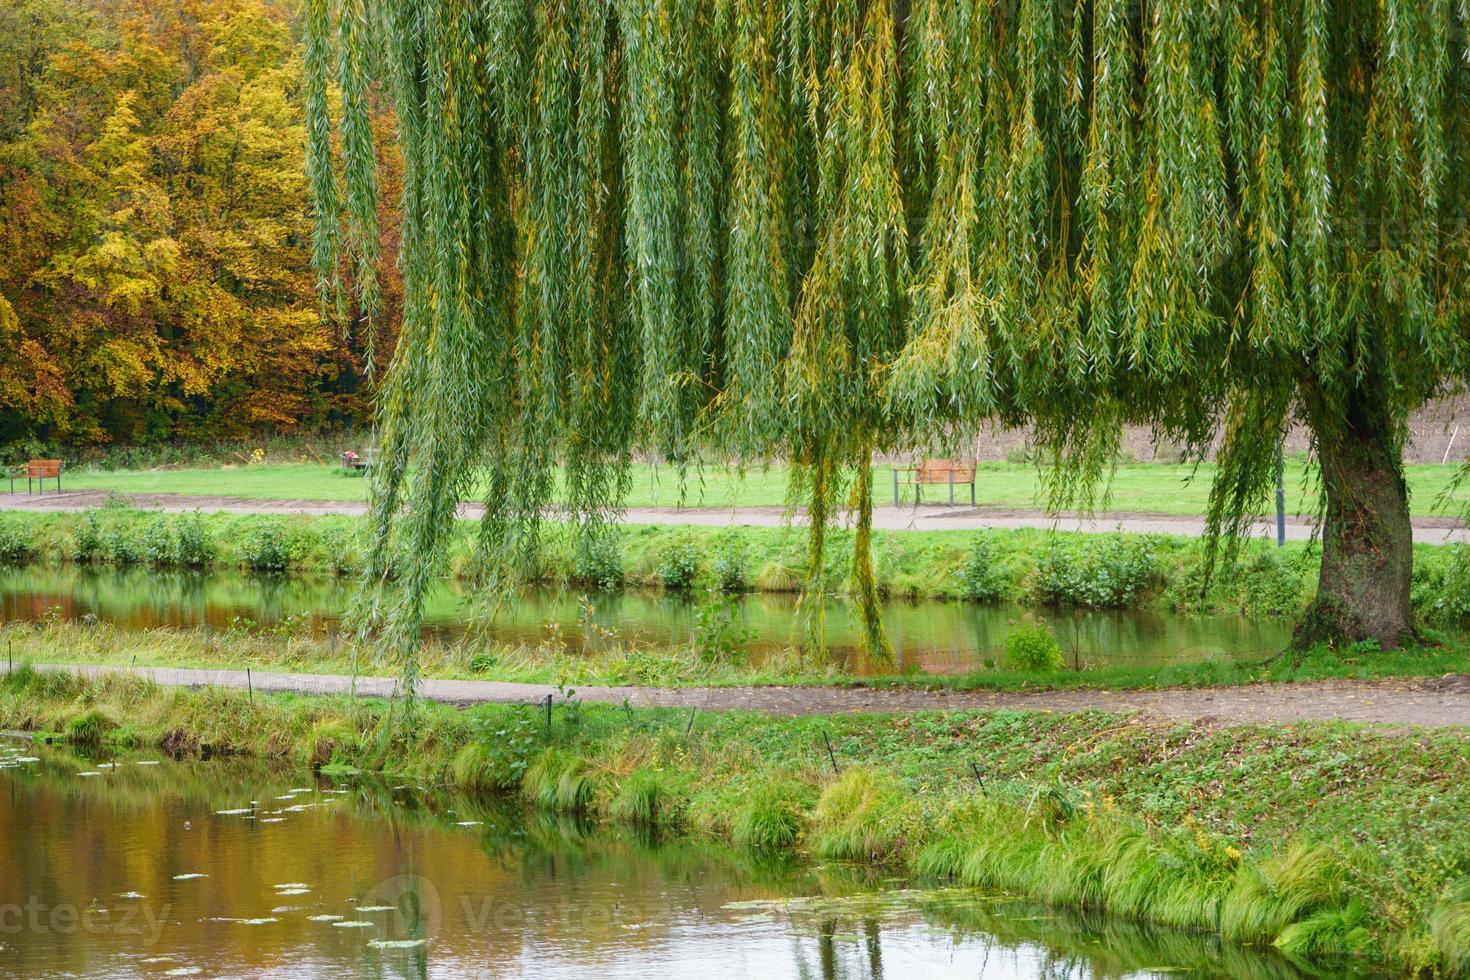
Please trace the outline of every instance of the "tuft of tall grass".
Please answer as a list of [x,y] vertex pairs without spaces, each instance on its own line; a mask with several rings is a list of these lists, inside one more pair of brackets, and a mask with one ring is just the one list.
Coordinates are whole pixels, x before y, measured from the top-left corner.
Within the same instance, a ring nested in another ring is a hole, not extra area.
[[1259,861],[1242,864],[1232,889],[1220,910],[1219,929],[1226,938],[1242,941],[1275,941],[1287,927],[1323,911],[1338,908],[1342,900],[1343,869],[1335,853],[1321,844],[1294,841],[1283,850]]
[[90,709],[72,719],[67,726],[66,735],[68,741],[79,746],[95,747],[103,743],[106,738],[119,727],[118,723],[101,710]]
[[597,782],[587,762],[578,756],[561,748],[549,747],[535,758],[527,769],[522,784],[522,793],[529,800],[544,809],[569,813],[585,813],[591,810],[596,794]]
[[683,821],[688,803],[687,792],[681,780],[663,769],[640,768],[621,781],[610,808],[610,816],[615,820],[647,828],[666,828],[679,825]]
[[765,851],[784,850],[796,847],[805,832],[812,791],[804,785],[788,779],[759,779],[752,787],[734,813],[730,825],[731,837],[736,845],[750,850]]
[[1462,878],[1446,889],[1429,915],[1429,935],[1440,969],[1452,976],[1470,976],[1470,878]]
[[870,768],[850,768],[824,790],[812,815],[811,845],[820,856],[834,859],[882,861],[895,859],[925,836],[923,816],[917,799],[907,793],[892,775]]

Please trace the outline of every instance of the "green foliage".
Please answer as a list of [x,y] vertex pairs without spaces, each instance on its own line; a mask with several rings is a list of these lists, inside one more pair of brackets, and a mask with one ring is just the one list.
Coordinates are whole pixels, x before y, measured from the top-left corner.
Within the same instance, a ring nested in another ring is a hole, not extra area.
[[727,593],[735,593],[744,591],[749,587],[748,550],[744,542],[738,539],[731,539],[717,544],[711,567],[711,574],[715,588],[719,591]]
[[696,654],[703,663],[736,663],[743,659],[746,647],[754,637],[754,631],[740,625],[740,605],[734,597],[711,593],[699,606],[696,612],[693,638]]
[[200,513],[196,511],[179,516],[175,524],[173,563],[181,567],[192,568],[200,568],[210,565],[216,558],[217,550],[208,526]]
[[88,509],[72,530],[72,542],[70,552],[73,560],[84,563],[90,563],[102,560],[106,557],[106,547],[97,511]]
[[694,588],[699,577],[703,555],[699,545],[689,537],[680,537],[671,543],[665,551],[657,571],[658,578],[663,587],[667,589],[684,591]]
[[575,553],[570,577],[572,581],[610,591],[621,588],[626,581],[621,548],[615,534],[606,534],[580,540]]
[[257,518],[246,531],[239,545],[239,560],[244,567],[258,571],[284,571],[290,566],[290,557],[283,528],[279,521],[269,518]]
[[1041,602],[1104,608],[1123,608],[1130,605],[1153,585],[1157,575],[1156,544],[1149,537],[1127,538],[1119,536],[1102,536],[1082,540],[1052,541],[1038,559],[1035,580],[1035,590]]
[[461,788],[505,792],[518,790],[539,748],[539,732],[535,720],[523,714],[508,723],[493,726],[486,724],[478,724],[474,739],[466,743],[453,758],[451,770],[455,784]]
[[8,518],[0,518],[0,562],[22,563],[32,558],[32,549],[29,541],[16,521]]
[[982,532],[976,535],[972,546],[959,573],[959,595],[966,600],[980,602],[991,602],[1007,597],[1008,578],[999,565],[999,555],[994,535],[989,532]]
[[587,763],[577,755],[564,749],[551,747],[544,749],[534,757],[525,771],[521,784],[522,793],[529,800],[541,808],[558,812],[583,813],[589,809],[595,797],[596,781]]
[[1011,626],[1006,636],[1005,652],[1007,665],[1013,670],[1033,672],[1049,672],[1061,669],[1065,663],[1060,647],[1049,625],[1043,621],[1034,617],[1028,616]]

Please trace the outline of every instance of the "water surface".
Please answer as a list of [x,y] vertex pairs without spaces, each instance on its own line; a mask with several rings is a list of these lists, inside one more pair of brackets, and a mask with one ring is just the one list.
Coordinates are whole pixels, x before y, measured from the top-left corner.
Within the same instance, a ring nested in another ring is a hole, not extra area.
[[0,739],[0,977],[170,977],[373,978],[588,977],[1052,978],[1148,977],[1186,970],[1203,977],[1295,978],[1303,975],[1281,957],[1204,937],[1068,914],[970,890],[933,890],[882,871],[755,860],[710,843],[658,842],[417,787],[382,783],[343,785],[231,761],[179,762],[142,757],[91,759]]
[[[1049,620],[1072,669],[1102,666],[1178,664],[1217,660],[1259,660],[1281,649],[1291,637],[1289,619],[1251,619],[1238,615],[1185,615],[1156,610],[1101,611],[1062,609],[1027,610],[1018,606],[932,601],[886,602],[882,615],[901,670],[947,673],[983,670],[1002,662],[1006,633],[1027,612]],[[133,628],[210,625],[214,629],[280,627],[318,633],[336,628],[353,595],[352,581],[323,576],[284,576],[33,565],[0,568],[0,616],[5,620],[79,619],[87,616]],[[699,625],[701,598],[646,589],[612,593],[528,588],[497,608],[485,635],[508,643],[558,642],[573,651],[614,641],[647,645],[689,642]],[[762,593],[737,597],[732,629],[756,663],[763,653],[801,641],[803,630],[794,595]],[[447,581],[436,586],[426,605],[425,630],[432,636],[459,636],[476,614],[463,584]],[[891,665],[866,664],[858,653],[860,630],[849,604],[832,600],[827,611],[826,636],[831,649],[855,671],[893,672]]]

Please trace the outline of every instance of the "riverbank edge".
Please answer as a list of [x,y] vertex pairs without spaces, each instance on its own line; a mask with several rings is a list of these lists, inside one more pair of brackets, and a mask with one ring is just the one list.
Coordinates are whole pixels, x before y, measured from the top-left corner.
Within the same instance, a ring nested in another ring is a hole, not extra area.
[[[1235,612],[1256,616],[1293,616],[1303,609],[1315,587],[1318,558],[1310,543],[1243,542],[1238,560],[1207,579],[1206,545],[1198,539],[1157,534],[1093,534],[1031,529],[873,532],[876,587],[885,598],[1016,602],[1024,605],[1123,609],[1152,607],[1195,612]],[[176,514],[109,505],[82,512],[0,512],[0,561],[209,569],[235,568],[261,572],[351,575],[360,570],[366,521],[333,515],[252,515],[194,512]],[[807,536],[802,528],[629,525],[590,547],[576,541],[568,525],[548,523],[538,564],[526,579],[588,590],[643,586],[678,592],[796,592],[807,582]],[[1470,620],[1470,563],[1461,562],[1454,546],[1419,545],[1415,547],[1414,607],[1422,623],[1440,625]],[[831,530],[822,585],[831,594],[846,594],[852,535],[847,529]],[[459,521],[444,572],[448,578],[475,580],[475,522]]]
[[[171,690],[117,675],[94,681],[22,669],[0,680],[0,728],[59,733],[59,739],[84,747],[111,743],[157,747],[169,752],[241,753],[332,770],[401,773],[479,791],[518,794],[535,806],[664,833],[708,835],[756,852],[885,864],[966,884],[1275,947],[1290,957],[1359,956],[1428,975],[1465,976],[1470,965],[1470,894],[1399,828],[1375,845],[1376,815],[1420,797],[1442,768],[1470,770],[1470,732],[1370,731],[1337,724],[1246,726],[1223,731],[1094,713],[922,712],[896,718],[785,719],[739,712],[702,712],[585,705],[564,696],[551,706],[498,705],[464,709],[328,697]],[[1191,802],[1158,803],[1164,786],[1200,788],[1202,778],[1230,759],[1261,762],[1286,774],[1285,786],[1273,795],[1245,785]],[[1280,756],[1283,744],[1294,752],[1345,756],[1361,777],[1349,783],[1298,778],[1300,766]],[[1462,800],[1452,800],[1414,826],[1426,839],[1464,837]],[[1251,826],[1238,813],[1263,806],[1274,815]],[[1343,813],[1367,840],[1343,834]]]
[[[820,662],[789,649],[775,652],[758,664],[748,664],[733,650],[711,653],[692,643],[650,647],[603,640],[595,649],[569,650],[555,644],[497,644],[463,638],[453,643],[428,642],[417,651],[417,675],[426,679],[522,683],[572,687],[719,688],[762,687],[1014,692],[1090,690],[1134,691],[1230,687],[1259,683],[1285,684],[1314,681],[1431,678],[1470,673],[1470,647],[1449,645],[1408,647],[1395,650],[1316,647],[1262,660],[1213,660],[1157,666],[1090,666],[1082,670],[1027,670],[998,666],[959,674],[900,673],[865,675],[850,672],[835,660]],[[136,629],[109,624],[43,620],[0,624],[0,652],[15,662],[60,662],[91,666],[184,668],[243,673],[247,670],[358,676],[372,672],[397,676],[402,664],[385,658],[372,645],[347,637],[319,637],[264,631],[174,628]]]

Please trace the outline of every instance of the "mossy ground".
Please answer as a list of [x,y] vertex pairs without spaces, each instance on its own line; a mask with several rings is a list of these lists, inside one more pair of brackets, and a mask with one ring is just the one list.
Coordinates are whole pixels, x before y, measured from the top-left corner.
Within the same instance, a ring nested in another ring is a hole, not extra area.
[[1079,905],[1276,945],[1296,955],[1355,954],[1409,969],[1461,971],[1467,962],[1466,878],[1470,868],[1470,731],[1376,730],[1334,723],[1213,728],[1094,713],[1063,715],[993,712],[780,719],[734,712],[689,713],[557,703],[549,726],[536,706],[486,706],[463,710],[419,703],[413,715],[382,702],[164,689],[126,678],[90,682],[24,670],[0,682],[0,726],[63,732],[89,717],[112,741],[229,751],[496,787],[552,809],[721,837],[751,849],[893,863],[1067,905]]

